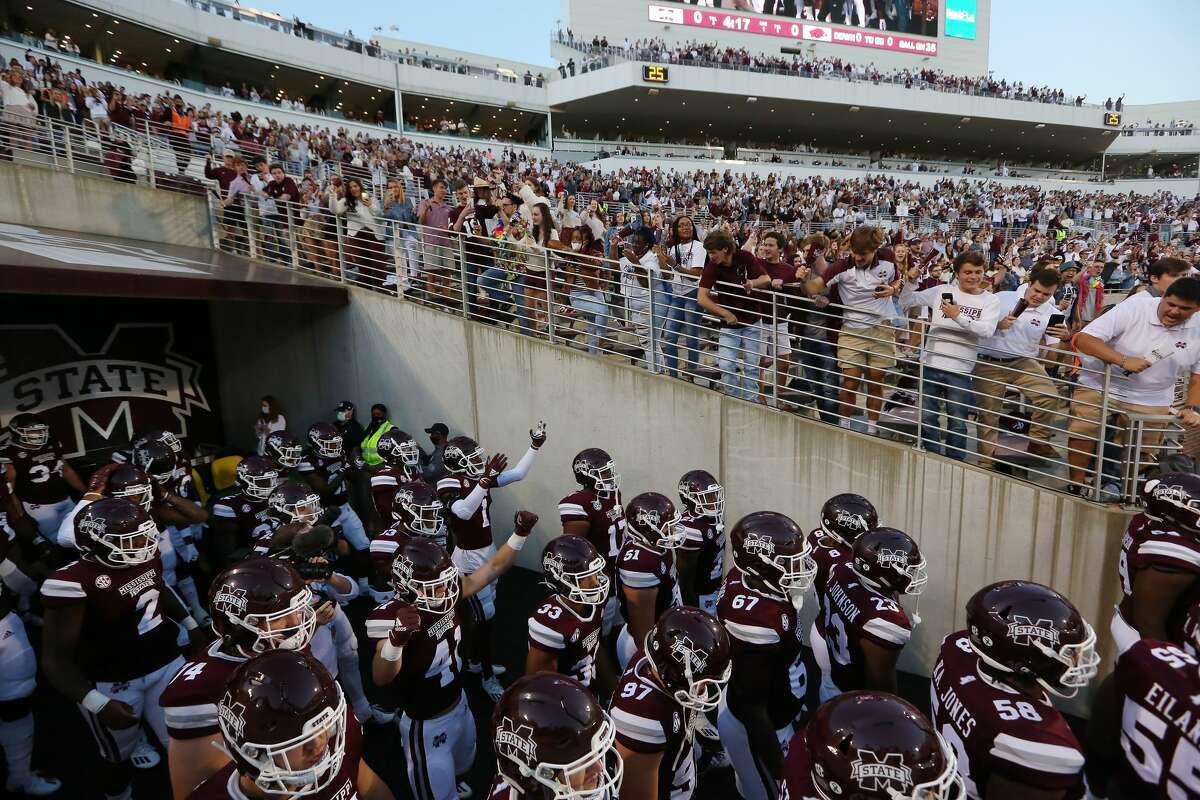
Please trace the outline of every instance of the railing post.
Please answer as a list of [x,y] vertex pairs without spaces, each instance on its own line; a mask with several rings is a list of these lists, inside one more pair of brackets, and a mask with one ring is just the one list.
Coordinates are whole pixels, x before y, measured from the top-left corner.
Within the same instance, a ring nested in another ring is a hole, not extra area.
[[242,202],[242,209],[246,224],[247,246],[247,250],[249,258],[253,259],[258,257],[257,239],[255,235],[253,220],[253,215],[247,198],[241,194]]
[[73,148],[71,131],[69,128],[65,131],[64,144],[65,154],[67,169],[70,174],[74,174],[74,163]]
[[656,318],[656,307],[655,300],[657,279],[647,269],[647,280],[649,291],[649,337],[648,360],[647,368],[653,373],[657,372],[658,364]]
[[337,272],[337,279],[341,282],[346,282],[345,245],[344,246],[343,221],[340,217],[334,217],[337,246],[338,259]]
[[53,167],[56,171],[58,168],[58,144],[55,130],[55,126],[62,124],[53,120],[48,120],[49,137],[49,141]]
[[468,267],[466,259],[465,241],[464,236],[460,235],[456,236],[458,260],[460,267],[461,297],[461,305],[464,318],[470,318],[470,305],[468,274]]
[[923,450],[923,409],[925,366],[921,357],[922,347],[918,347],[918,374],[917,387],[916,412],[916,439],[914,445],[914,449]]
[[772,407],[779,407],[778,389],[779,385],[779,355],[781,348],[778,338],[778,295],[774,290],[771,294],[772,303],[771,316],[771,332],[766,338],[767,344],[774,342],[774,352],[772,358],[772,373],[771,377],[772,397]]
[[145,161],[150,188],[157,188],[156,178],[154,164],[153,146],[150,133],[149,123],[149,119],[144,119],[143,123],[145,131],[146,157]]
[[210,229],[210,233],[213,249],[217,251],[220,247],[220,215],[216,210],[215,205],[219,205],[219,200],[216,200],[213,193],[209,192],[206,196],[208,201],[208,214]]
[[[1093,499],[1099,502],[1103,476],[1102,472],[1104,459],[1104,452],[1107,442],[1108,414],[1108,403],[1111,379],[1112,365],[1108,363],[1105,368],[1103,387],[1101,393],[1100,424],[1096,454],[1095,471],[1093,481]],[[1129,443],[1125,442],[1127,448]]]
[[284,208],[284,212],[287,216],[287,222],[289,245],[292,265],[293,269],[299,270],[300,266],[300,261],[297,244],[297,238],[295,229],[293,209],[292,210],[293,203],[289,201],[283,203]]
[[553,285],[551,273],[551,265],[550,250],[543,247],[542,256],[544,263],[544,270],[546,290],[547,328],[548,338],[551,343],[555,343],[556,339],[555,334],[554,300],[553,293]]

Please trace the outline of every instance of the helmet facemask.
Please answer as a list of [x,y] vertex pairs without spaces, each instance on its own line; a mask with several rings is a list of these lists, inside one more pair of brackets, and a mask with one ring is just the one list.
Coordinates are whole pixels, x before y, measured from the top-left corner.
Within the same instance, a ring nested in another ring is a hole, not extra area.
[[107,553],[97,553],[97,557],[114,566],[121,567],[135,566],[144,564],[154,559],[158,552],[158,529],[153,519],[148,518],[135,530],[128,533],[110,533],[105,531],[103,526],[88,520],[82,520],[79,524],[85,533],[88,526],[94,527],[90,534],[93,541],[107,549]]
[[49,443],[50,433],[48,426],[43,423],[36,422],[26,426],[13,426],[13,431],[19,444],[26,448],[33,449],[45,447]]
[[267,499],[271,493],[280,484],[280,477],[277,471],[273,470],[263,475],[252,475],[244,472],[238,474],[237,478],[243,493],[248,497],[259,501]]
[[151,508],[153,497],[153,490],[150,484],[129,484],[122,488],[113,490],[108,493],[113,497],[126,499],[140,506],[148,512]]
[[506,752],[501,740],[497,755],[514,763],[518,774],[543,786],[554,800],[610,800],[619,796],[623,775],[623,763],[615,747],[616,729],[606,713],[603,721],[592,738],[590,749],[586,754],[572,762],[560,764],[556,763],[536,762],[532,768],[518,757]]
[[343,439],[341,435],[337,435],[326,438],[318,436],[313,436],[312,441],[317,450],[318,454],[322,457],[331,459],[343,457]]
[[680,489],[681,498],[691,505],[697,514],[718,521],[722,520],[724,512],[724,491],[722,485],[714,483],[706,488],[695,491],[688,489]]
[[[560,560],[550,557],[544,560],[544,566],[553,579],[568,588],[566,599],[585,606],[603,606],[607,600],[611,582],[605,572],[605,562],[602,557],[598,557],[590,563],[584,572],[569,572],[565,570]],[[595,585],[586,588],[581,584],[590,578],[595,578]]]
[[[242,651],[248,656],[273,650],[301,650],[310,643],[316,626],[316,614],[312,603],[313,595],[310,589],[306,586],[291,598],[287,607],[273,613],[235,615],[224,611],[226,617],[234,624],[251,632],[255,638],[251,645]],[[296,615],[296,621],[289,625],[276,625],[291,615]],[[214,606],[223,599],[218,592],[214,599]]]
[[411,533],[421,536],[444,539],[446,534],[445,518],[443,514],[444,508],[440,503],[420,504],[411,499],[399,501],[407,515],[407,519],[401,518],[404,528]]
[[637,513],[637,519],[630,522],[635,522],[639,527],[647,529],[645,533],[634,529],[634,534],[649,544],[661,550],[675,550],[684,544],[686,540],[686,532],[681,525],[681,515],[676,511],[674,515],[662,520],[657,512],[642,510]]
[[412,562],[402,554],[398,554],[392,565],[393,587],[399,592],[413,596],[413,602],[419,609],[438,614],[446,613],[454,609],[460,596],[460,574],[458,569],[452,565],[447,567],[438,577],[430,580],[421,580],[413,577]]

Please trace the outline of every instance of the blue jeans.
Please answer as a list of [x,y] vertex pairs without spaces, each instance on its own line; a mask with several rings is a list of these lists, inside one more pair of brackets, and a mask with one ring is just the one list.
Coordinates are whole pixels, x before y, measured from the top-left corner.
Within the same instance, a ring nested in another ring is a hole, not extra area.
[[[683,368],[688,372],[694,372],[698,359],[699,342],[697,335],[701,312],[696,300],[698,289],[694,289],[686,294],[680,295],[671,295],[668,299],[668,306],[662,347],[666,369],[671,373],[676,373],[679,368],[679,362],[683,361]],[[681,359],[678,351],[682,346],[683,354]]]
[[[732,328],[722,328],[719,333],[718,364],[721,374],[722,388],[725,393],[733,397],[750,400],[756,399],[761,360],[764,349],[763,332],[760,325],[756,323]],[[737,373],[740,364],[742,374],[739,380]]]
[[[922,415],[922,437],[925,448],[928,452],[949,457],[958,460],[964,460],[966,453],[966,418],[973,395],[971,375],[925,367],[924,372]],[[947,425],[945,432],[940,426],[939,416],[944,408]]]
[[587,349],[591,354],[598,351],[600,338],[606,331],[609,312],[604,295],[598,291],[574,291],[569,295],[570,305],[583,316],[586,323]]
[[814,400],[825,421],[834,421],[831,415],[837,412],[837,398],[840,388],[841,373],[838,369],[836,357],[836,348],[826,340],[811,340],[807,339],[800,342],[800,362],[802,366],[803,385],[801,390]]
[[487,294],[490,300],[495,301],[499,307],[506,310],[510,306],[515,304],[521,331],[528,334],[528,324],[523,291],[520,279],[509,282],[506,270],[498,267],[492,267],[483,272],[478,278],[478,288]]

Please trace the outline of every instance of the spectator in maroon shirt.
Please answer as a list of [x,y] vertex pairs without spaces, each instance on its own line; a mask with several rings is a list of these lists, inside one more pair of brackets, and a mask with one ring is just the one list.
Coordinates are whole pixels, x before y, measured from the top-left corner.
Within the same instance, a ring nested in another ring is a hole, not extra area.
[[[717,317],[719,326],[718,366],[721,372],[723,391],[733,397],[753,400],[757,389],[760,365],[764,347],[763,333],[760,323],[761,301],[751,296],[754,290],[768,286],[772,280],[764,263],[751,252],[757,238],[752,235],[743,248],[739,250],[731,234],[725,230],[719,229],[709,233],[704,242],[707,258],[699,283],[698,304],[709,313]],[[740,365],[742,375],[739,381],[737,371]]]

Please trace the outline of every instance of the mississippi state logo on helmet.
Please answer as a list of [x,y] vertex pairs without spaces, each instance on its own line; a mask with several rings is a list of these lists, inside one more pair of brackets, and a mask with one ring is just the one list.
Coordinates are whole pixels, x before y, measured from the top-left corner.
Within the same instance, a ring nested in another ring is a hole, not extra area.
[[1168,523],[1177,529],[1195,536],[1200,536],[1200,476],[1186,473],[1169,473],[1147,480],[1142,486],[1141,497],[1147,516],[1154,520]]
[[556,593],[574,602],[591,606],[601,606],[606,603],[611,582],[605,573],[605,561],[588,539],[581,536],[563,535],[550,540],[543,551],[542,561],[545,583]]
[[320,518],[323,511],[319,495],[307,485],[295,483],[283,483],[276,487],[268,497],[268,508],[280,518],[283,524],[296,523],[312,525]]
[[294,468],[300,464],[303,456],[303,445],[298,439],[285,431],[274,431],[267,436],[264,447],[265,455],[273,460],[278,465],[286,469]]
[[611,456],[601,448],[588,448],[579,452],[573,459],[572,468],[576,481],[581,487],[595,492],[599,497],[606,498],[620,490],[620,479]]
[[678,485],[678,493],[684,509],[693,517],[705,517],[719,521],[723,518],[724,508],[724,493],[722,485],[706,470],[699,469],[689,471],[682,476]]
[[409,539],[400,545],[392,563],[392,584],[400,599],[432,613],[445,613],[455,608],[460,594],[460,573],[451,561],[445,549],[431,539]]
[[878,526],[878,516],[875,508],[871,502],[861,495],[849,493],[842,493],[829,498],[824,504],[821,511],[821,525],[824,532],[847,546],[852,546],[859,535]]
[[133,463],[142,470],[157,484],[161,485],[170,480],[176,470],[176,456],[167,445],[154,441],[147,441],[135,446],[133,453]]
[[616,727],[589,689],[574,679],[560,674],[542,672],[521,677],[506,690],[495,707],[492,718],[493,738],[498,770],[504,782],[525,797],[570,800],[606,800],[619,796],[624,764],[615,748]]
[[756,579],[775,595],[796,600],[810,587],[817,567],[811,556],[812,549],[804,533],[792,519],[778,512],[758,511],[743,517],[733,528],[730,535],[734,563],[743,573]]
[[8,427],[14,443],[27,449],[37,449],[45,447],[49,443],[50,433],[49,426],[40,416],[29,413],[19,413],[10,420]]
[[141,507],[146,511],[150,510],[153,497],[153,487],[150,477],[139,467],[126,464],[118,467],[109,474],[105,484],[105,494],[111,497],[128,499]]
[[967,624],[971,646],[984,662],[998,670],[1036,681],[1045,689],[1061,697],[1072,697],[1097,674],[1100,657],[1095,651],[1096,636],[1092,628],[1069,600],[1053,590],[1037,583],[1018,581],[1004,581],[981,588],[967,603]]
[[399,467],[404,466],[412,468],[419,466],[420,451],[416,441],[412,436],[401,430],[393,428],[381,435],[377,443],[377,452],[382,461],[389,467]]
[[86,505],[74,518],[75,543],[79,550],[91,559],[109,566],[121,568],[144,564],[156,557],[158,550],[158,528],[145,509],[125,498],[102,498]]
[[453,474],[464,475],[470,478],[477,478],[482,477],[487,465],[487,455],[474,440],[466,436],[456,436],[446,443],[443,453],[443,463],[447,470]]
[[896,529],[883,527],[872,530],[859,536],[852,548],[853,557],[852,569],[865,584],[881,592],[915,595],[920,594],[928,579],[926,562],[915,542],[905,533]]
[[308,644],[315,630],[316,618],[312,602],[312,594],[304,580],[292,565],[274,558],[250,558],[226,569],[214,578],[208,596],[214,631],[246,657],[275,649],[300,650]]
[[174,454],[179,454],[182,450],[182,443],[176,434],[168,431],[158,430],[152,430],[144,433],[133,441],[133,448],[136,450],[138,446],[148,442],[155,442],[164,445]]
[[806,742],[810,757],[813,783],[823,798],[852,798],[856,800],[890,800],[964,797],[953,751],[927,720],[914,706],[893,695],[869,691],[855,691],[842,694],[820,706],[806,729]]
[[342,457],[343,453],[343,438],[336,426],[328,422],[318,422],[311,425],[307,431],[307,440],[313,451],[323,458],[334,459]]
[[341,689],[319,661],[306,653],[284,650],[275,650],[253,657],[236,669],[218,706],[218,720],[227,750],[233,759],[239,773],[252,779],[255,785],[268,795],[290,797],[313,794],[327,787],[339,773],[345,753],[346,707]]
[[664,495],[654,492],[645,492],[634,497],[626,506],[625,515],[627,522],[626,534],[652,547],[659,549],[673,549],[682,545],[686,538],[686,534],[679,524],[681,517],[671,500]]
[[695,711],[708,711],[717,707],[731,674],[732,650],[728,635],[723,625],[707,612],[694,607],[676,606],[666,610],[647,634],[644,646],[646,656],[670,693],[682,706]]
[[392,517],[408,532],[414,535],[444,539],[446,535],[444,507],[438,499],[435,490],[427,484],[417,481],[402,484],[397,488],[392,505]]
[[278,469],[273,461],[267,458],[259,456],[250,456],[239,462],[235,472],[235,482],[243,494],[247,497],[258,500],[266,500],[279,484],[281,476]]

